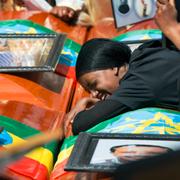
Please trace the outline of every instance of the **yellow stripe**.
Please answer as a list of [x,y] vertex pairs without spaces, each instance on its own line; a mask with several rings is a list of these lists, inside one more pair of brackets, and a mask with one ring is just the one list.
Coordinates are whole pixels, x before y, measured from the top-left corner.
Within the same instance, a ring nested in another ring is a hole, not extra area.
[[25,155],[25,156],[35,160],[41,163],[42,164],[47,167],[49,174],[52,171],[53,167],[53,156],[51,152],[51,151],[48,150],[48,149],[40,147],[41,148],[37,148],[29,153]]
[[[25,154],[25,156],[34,160],[37,161],[42,164],[47,168],[49,173],[52,171],[53,165],[53,155],[51,151],[45,148],[41,147],[39,148],[37,148],[33,150],[29,153]],[[8,132],[13,139],[13,142],[14,143],[9,145],[5,145],[4,147],[9,148],[7,147],[14,146],[12,145],[14,144],[18,144],[27,141],[23,139],[9,132]]]
[[67,149],[65,149],[59,153],[58,158],[55,165],[56,165],[62,162],[66,159],[69,158],[70,155],[72,151],[74,145],[71,146]]

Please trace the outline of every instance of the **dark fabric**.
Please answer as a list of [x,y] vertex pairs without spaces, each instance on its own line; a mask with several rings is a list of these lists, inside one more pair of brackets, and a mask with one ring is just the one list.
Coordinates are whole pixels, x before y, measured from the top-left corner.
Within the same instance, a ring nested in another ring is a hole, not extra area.
[[180,78],[180,51],[177,50],[157,47],[161,45],[157,42],[151,42],[153,43],[148,43],[142,46],[133,52],[131,59],[128,72],[120,83],[120,85],[116,92],[109,98],[118,100],[122,103],[131,108],[132,110],[147,106],[148,105],[152,106],[156,106],[168,108],[178,109],[179,101],[178,82]]
[[112,117],[127,111],[133,110],[145,107],[155,107],[170,108],[178,110],[180,106],[180,90],[179,86],[180,78],[180,52],[176,49],[172,49],[162,48],[160,43],[158,41],[145,43],[133,52],[130,60],[128,72],[120,82],[120,86],[113,95],[108,98],[104,101],[99,103],[90,110],[78,113],[73,124],[73,133],[77,134],[81,131],[84,131],[101,122]]
[[56,5],[56,1],[54,0],[46,0],[51,6],[55,6]]
[[73,127],[73,132],[74,134],[78,134],[79,132],[84,131],[96,125],[97,124],[124,112],[126,112],[132,110],[123,104],[115,100],[106,100],[104,101],[100,101],[97,103],[96,103],[94,107],[88,110],[83,111],[77,114],[77,115],[74,120]]
[[175,3],[178,14],[177,17],[179,23],[180,21],[180,1],[179,0],[175,0]]

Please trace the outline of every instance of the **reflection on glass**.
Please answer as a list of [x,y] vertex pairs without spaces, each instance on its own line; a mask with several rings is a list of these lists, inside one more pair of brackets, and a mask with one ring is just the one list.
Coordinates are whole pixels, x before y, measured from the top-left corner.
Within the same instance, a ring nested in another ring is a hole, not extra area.
[[150,15],[152,11],[152,7],[153,1],[151,0],[136,0],[135,3],[135,7],[136,13],[137,13],[139,17],[144,18],[150,16]]
[[8,38],[1,38],[0,41],[0,66],[3,67],[10,67],[8,66],[15,67],[24,67],[39,66],[43,66],[46,62],[47,58],[52,47],[53,43],[54,40],[49,38],[38,39],[32,38],[18,38],[14,39]]

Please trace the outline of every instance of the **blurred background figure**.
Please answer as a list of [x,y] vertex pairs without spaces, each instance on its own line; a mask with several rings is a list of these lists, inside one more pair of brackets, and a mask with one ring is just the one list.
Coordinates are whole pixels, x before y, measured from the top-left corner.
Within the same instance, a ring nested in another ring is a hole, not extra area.
[[[69,24],[79,24],[83,26],[93,26],[97,24],[100,20],[113,21],[113,17],[111,5],[111,1],[109,0],[57,0],[41,0],[48,4],[52,6],[50,11],[47,11],[50,13]],[[18,10],[16,11],[23,10],[29,10],[31,11],[38,10],[37,8],[34,8],[29,6],[28,7],[26,2],[36,2],[39,4],[40,0],[6,0],[0,0],[1,4],[0,5],[4,8],[0,10]],[[40,9],[39,10],[39,11],[45,11],[41,9]],[[102,13],[102,12],[106,12],[107,13]]]
[[52,8],[51,13],[56,16],[60,18],[64,21],[69,23],[73,23],[78,20],[77,19],[79,15],[82,10],[86,10],[84,8],[84,0],[56,0],[55,6]]
[[14,10],[14,4],[13,0],[0,0],[0,10],[8,11],[13,10]]
[[[111,5],[111,1],[109,0],[101,0],[95,1],[97,0],[41,0],[48,4],[52,6],[50,11],[47,11],[50,13],[69,24],[78,24],[84,26],[92,26],[96,25],[99,21],[103,19],[109,21],[113,21],[113,17]],[[33,11],[39,9],[28,6],[26,2],[36,2],[39,4],[40,0],[4,0],[0,0],[0,4],[1,10],[13,11],[14,10],[18,11],[21,10],[28,10]],[[40,11],[44,11],[45,10],[40,9],[39,10]],[[102,12],[106,12],[107,13],[102,13]]]
[[[41,1],[46,1],[50,5],[52,6],[50,10],[48,10],[48,12],[59,18],[69,24],[76,24],[87,25],[89,26],[91,20],[88,14],[88,11],[85,4],[86,4],[85,0],[43,0]],[[20,7],[24,8],[28,10],[37,10],[37,8],[35,8],[32,6],[28,6],[29,2],[35,2],[35,0],[12,0],[14,1],[14,7]],[[39,2],[39,0],[36,0],[37,2],[38,4]],[[39,9],[39,10],[43,10],[44,7],[41,8],[43,9]]]

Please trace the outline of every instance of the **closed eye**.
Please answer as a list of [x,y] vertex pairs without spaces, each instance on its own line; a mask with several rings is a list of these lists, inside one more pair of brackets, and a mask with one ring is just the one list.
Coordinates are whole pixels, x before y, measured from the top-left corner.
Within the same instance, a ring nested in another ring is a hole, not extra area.
[[98,90],[96,89],[97,87],[97,81],[96,80],[91,83],[89,83],[87,84],[87,88],[90,92],[90,90]]

